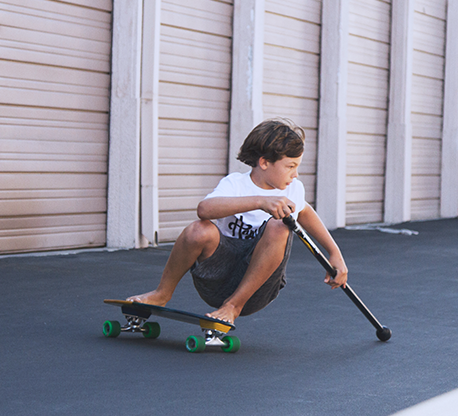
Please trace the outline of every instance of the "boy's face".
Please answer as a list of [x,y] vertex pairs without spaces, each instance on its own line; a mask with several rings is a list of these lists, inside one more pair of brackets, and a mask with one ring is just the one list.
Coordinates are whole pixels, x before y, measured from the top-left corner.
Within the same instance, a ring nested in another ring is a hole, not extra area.
[[264,189],[286,189],[286,187],[290,185],[294,178],[298,178],[298,168],[302,160],[302,156],[294,158],[285,157],[273,163],[268,161],[261,157],[257,166],[260,168],[260,175],[258,178],[262,183],[260,187]]

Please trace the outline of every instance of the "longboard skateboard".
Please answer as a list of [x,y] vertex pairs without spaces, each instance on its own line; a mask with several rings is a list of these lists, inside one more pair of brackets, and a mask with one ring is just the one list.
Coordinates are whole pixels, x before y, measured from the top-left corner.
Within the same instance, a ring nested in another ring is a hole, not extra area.
[[240,347],[240,341],[237,337],[225,335],[231,330],[235,330],[235,326],[229,323],[202,315],[159,306],[152,305],[122,300],[115,300],[105,299],[104,303],[120,307],[128,323],[123,326],[117,321],[105,321],[103,325],[103,332],[106,337],[117,337],[122,332],[141,332],[145,338],[157,338],[160,334],[160,325],[156,322],[147,322],[151,315],[196,325],[199,325],[204,333],[204,337],[200,336],[191,336],[186,339],[186,349],[190,352],[200,352],[204,350],[206,346],[220,346],[224,352],[237,352]]

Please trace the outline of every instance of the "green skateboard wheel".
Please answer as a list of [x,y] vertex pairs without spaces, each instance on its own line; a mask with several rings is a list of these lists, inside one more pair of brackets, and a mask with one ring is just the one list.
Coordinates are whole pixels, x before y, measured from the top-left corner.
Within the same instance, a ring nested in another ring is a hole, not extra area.
[[205,342],[205,338],[200,336],[191,336],[187,338],[186,343],[186,349],[190,352],[194,353],[201,352],[205,350],[206,343]]
[[154,339],[160,336],[161,330],[160,325],[156,322],[145,322],[145,323],[142,328],[147,330],[142,332],[142,333],[145,338],[150,338]]
[[103,334],[107,337],[118,337],[121,332],[121,326],[119,322],[117,321],[105,321],[103,325]]
[[221,347],[224,352],[228,352],[233,353],[237,352],[240,348],[241,346],[241,342],[239,338],[234,336],[226,336],[222,338],[222,340],[226,345],[222,347]]

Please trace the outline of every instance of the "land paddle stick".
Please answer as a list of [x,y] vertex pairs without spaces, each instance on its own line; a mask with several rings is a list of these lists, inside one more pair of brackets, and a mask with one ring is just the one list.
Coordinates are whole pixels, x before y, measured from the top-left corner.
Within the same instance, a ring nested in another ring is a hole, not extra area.
[[[284,217],[283,219],[284,224],[288,226],[300,239],[308,248],[319,262],[333,279],[336,275],[338,271],[333,267],[314,242],[292,216]],[[388,341],[391,337],[392,331],[384,325],[383,327],[380,323],[351,288],[347,282],[345,289],[341,285],[340,287],[364,315],[374,327],[376,330],[376,335],[380,341]]]

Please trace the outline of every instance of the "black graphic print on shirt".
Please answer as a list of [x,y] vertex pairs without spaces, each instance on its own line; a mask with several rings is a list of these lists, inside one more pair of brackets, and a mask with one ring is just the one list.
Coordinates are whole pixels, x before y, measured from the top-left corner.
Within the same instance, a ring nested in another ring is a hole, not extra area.
[[258,228],[253,228],[253,226],[249,224],[245,224],[243,220],[243,216],[240,216],[240,218],[235,218],[235,221],[229,223],[229,228],[232,232],[232,237],[243,239],[252,239],[256,237],[259,232],[259,230],[266,222],[265,220],[262,225]]

